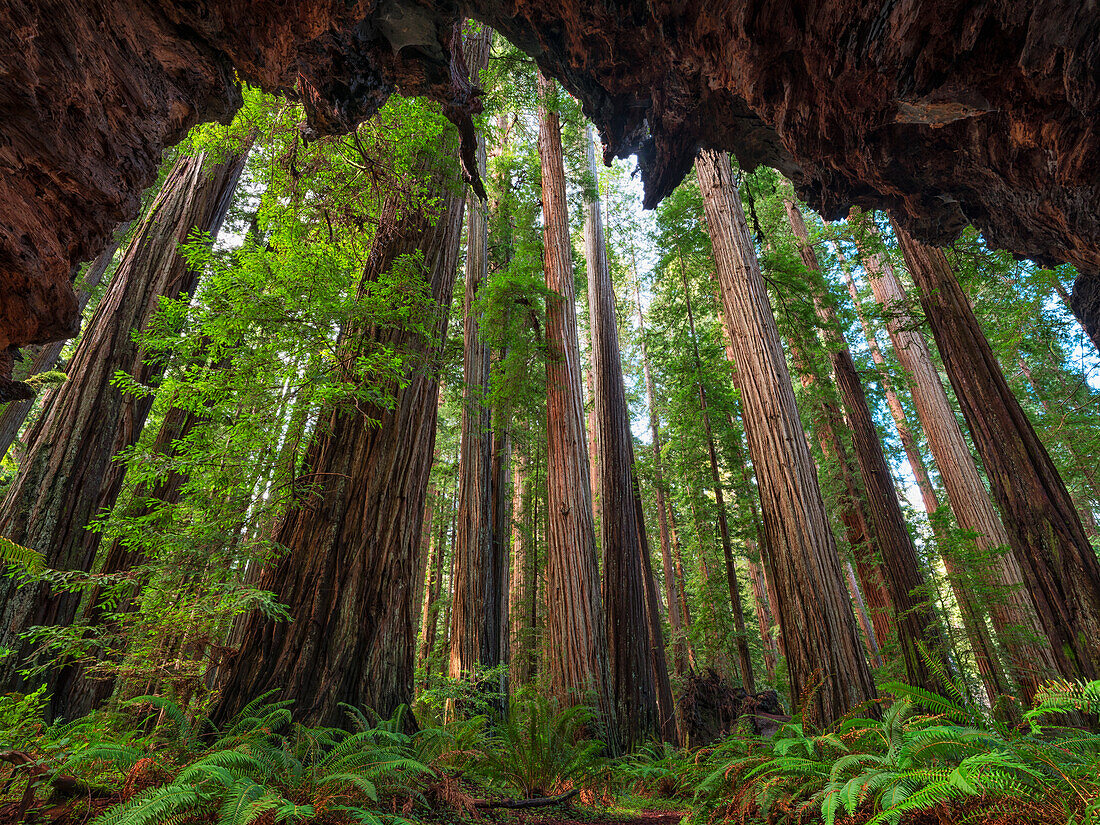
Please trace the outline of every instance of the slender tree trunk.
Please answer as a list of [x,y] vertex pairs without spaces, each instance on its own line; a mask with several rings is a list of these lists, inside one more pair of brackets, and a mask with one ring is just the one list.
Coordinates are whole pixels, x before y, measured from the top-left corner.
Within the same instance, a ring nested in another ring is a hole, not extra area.
[[750,558],[748,562],[753,593],[755,610],[764,646],[764,660],[768,684],[776,685],[777,648],[773,630],[775,624],[767,594],[767,587],[762,566],[759,562]]
[[[47,566],[62,570],[91,571],[101,535],[85,529],[91,520],[113,505],[123,482],[124,465],[111,459],[137,440],[152,402],[151,397],[134,398],[110,384],[119,370],[146,384],[162,370],[163,363],[146,361],[132,334],[143,328],[158,309],[162,297],[174,298],[193,291],[199,275],[177,251],[194,229],[215,235],[220,229],[244,165],[244,152],[218,164],[209,164],[205,155],[179,158],[130,242],[111,284],[93,316],[70,365],[68,380],[60,386],[26,438],[28,448],[19,473],[0,507],[0,535],[45,553]],[[78,607],[80,594],[51,594],[45,584],[16,588],[13,579],[0,579],[0,646],[26,652],[16,637],[33,625],[71,625]],[[0,661],[0,685],[6,690],[18,690],[27,684],[15,671],[23,664],[18,653]]]
[[681,276],[697,375],[697,382],[704,433],[706,439],[720,540],[722,545],[731,610],[733,614],[739,667],[743,686],[748,693],[755,693],[755,682],[750,652],[748,646],[740,590],[736,578],[736,571],[725,503],[705,389],[701,379],[701,365],[690,292],[690,287],[681,257]]
[[673,657],[676,674],[683,678],[690,670],[687,651],[688,643],[680,605],[678,575],[673,563],[667,511],[666,495],[661,453],[662,447],[658,414],[656,409],[654,385],[645,342],[645,324],[637,281],[635,281],[635,294],[642,345],[642,359],[648,406],[655,479],[655,494],[668,614],[673,637]]
[[1022,570],[1061,675],[1069,679],[1096,679],[1100,672],[1100,566],[1060,476],[1016,398],[1012,394],[991,349],[942,250],[920,244],[899,227],[894,228],[952,384],[1004,518],[1010,545]]
[[347,722],[339,703],[370,708],[385,717],[412,699],[415,644],[413,594],[424,503],[436,430],[438,386],[434,361],[441,347],[454,284],[464,200],[451,192],[433,157],[423,157],[416,176],[429,190],[422,203],[438,204],[439,214],[430,214],[395,192],[386,197],[363,279],[363,288],[415,253],[423,254],[425,277],[437,315],[428,336],[404,326],[347,328],[338,349],[350,364],[364,348],[384,346],[429,363],[410,370],[408,381],[394,386],[392,407],[340,405],[328,410],[306,453],[306,480],[316,484],[306,501],[288,511],[274,538],[289,551],[261,577],[260,585],[289,607],[294,622],[275,622],[254,613],[247,622],[241,649],[213,717],[224,722],[254,697],[274,688],[296,701],[296,718],[309,725],[339,725]]
[[792,697],[805,698],[810,723],[829,724],[854,707],[875,699],[875,688],[863,652],[817,480],[817,473],[803,434],[788,370],[757,258],[749,234],[728,157],[708,150],[700,153],[696,165],[714,251],[725,316],[736,357],[750,451],[759,485],[765,528],[775,567],[776,610],[784,638]]
[[981,606],[967,587],[958,563],[950,549],[950,540],[944,533],[942,520],[937,516],[940,506],[940,501],[930,478],[915,435],[910,427],[903,407],[887,371],[886,362],[878,343],[876,334],[862,308],[857,288],[851,274],[844,268],[844,277],[885,392],[891,415],[922,497],[922,502],[931,524],[964,625],[974,658],[991,704],[1001,695],[1012,692],[1002,676],[997,649],[987,627]]
[[510,680],[513,690],[529,683],[533,675],[532,617],[530,613],[531,601],[531,578],[533,563],[534,532],[531,518],[533,511],[531,472],[525,450],[516,450],[513,465],[513,481],[514,499],[512,533],[511,583],[509,590]]
[[[623,743],[628,749],[658,733],[657,685],[662,679],[653,666],[662,671],[667,684],[667,664],[651,659],[651,651],[658,643],[664,652],[660,624],[652,641],[647,615],[647,593],[656,591],[648,580],[642,554],[648,550],[641,510],[636,501],[633,446],[621,362],[615,304],[616,298],[607,262],[602,212],[598,193],[585,192],[585,246],[590,288],[589,305],[593,345],[593,369],[598,461],[600,530],[603,556],[603,591],[612,685]],[[599,180],[591,129],[586,131],[588,167],[595,179]]]
[[432,653],[435,649],[439,622],[439,605],[442,592],[446,557],[447,537],[453,530],[454,500],[458,489],[453,489],[451,493],[443,500],[439,515],[439,527],[435,542],[435,553],[433,559],[433,570],[426,597],[419,650],[417,654],[417,667],[421,672],[420,690],[427,690],[430,686]]
[[[881,567],[894,610],[895,627],[909,683],[934,692],[942,690],[940,678],[920,653],[919,645],[924,644],[932,657],[943,658],[943,639],[938,619],[921,591],[927,587],[911,536],[907,528],[890,471],[864,391],[831,301],[824,291],[824,283],[819,283],[814,299],[815,309],[822,326],[835,381],[845,405],[853,435],[853,448],[861,474],[874,536],[881,555]],[[789,224],[798,242],[802,262],[820,282],[821,271],[800,210],[792,200],[784,199]]]
[[[609,670],[607,633],[601,601],[584,419],[570,236],[559,115],[544,102],[540,106],[539,152],[541,161],[545,244],[544,265],[547,288],[552,294],[546,309],[546,342],[550,352],[546,362],[548,465],[548,482],[547,637],[550,690],[565,707],[592,699],[611,750],[617,750],[618,737]],[[553,83],[539,75],[539,93],[544,98],[554,95]]]
[[883,666],[882,657],[870,619],[867,609],[863,593],[850,561],[845,560],[845,571],[848,590],[853,603],[856,617],[863,632],[866,647],[869,658],[877,667]]
[[677,532],[675,511],[671,499],[668,503],[668,526],[674,561],[676,580],[678,588],[677,593],[685,636],[685,645],[688,657],[688,673],[693,672],[697,663],[695,651],[688,638],[692,622],[690,608],[686,594],[686,585],[681,546]]
[[509,566],[512,513],[511,473],[512,445],[510,412],[502,407],[498,411],[498,420],[494,439],[491,478],[492,497],[491,501],[492,539],[485,611],[490,618],[486,632],[487,640],[490,644],[488,659],[501,668],[496,689],[504,703],[509,693],[508,666],[510,661],[509,602]]
[[994,625],[1005,649],[1012,675],[1029,704],[1038,686],[1057,671],[1053,651],[1036,616],[1035,606],[1023,580],[1023,575],[1014,555],[1004,549],[1010,545],[1010,539],[981,478],[943,386],[926,341],[908,310],[906,293],[887,259],[861,252],[875,298],[886,312],[888,329],[896,355],[909,380],[913,401],[959,528],[976,533],[977,548],[992,559],[988,573],[979,572],[988,585],[998,590],[989,606]]
[[861,623],[868,618],[875,634],[874,644],[869,646],[880,662],[879,652],[896,636],[894,617],[895,610],[884,580],[871,535],[870,522],[863,491],[858,480],[858,472],[843,435],[848,429],[841,411],[833,397],[835,388],[819,374],[811,360],[804,352],[800,341],[789,335],[788,343],[792,361],[804,389],[810,390],[815,398],[811,418],[811,428],[824,456],[836,469],[836,480],[841,490],[838,501],[841,520],[858,575],[860,599],[855,605],[865,613],[856,615]]
[[[471,192],[468,196],[466,275],[464,310],[464,397],[462,421],[457,522],[454,550],[454,602],[452,606],[448,676],[453,679],[473,679],[480,669],[489,669],[499,664],[499,639],[494,639],[494,630],[499,634],[500,617],[489,610],[490,604],[499,609],[493,570],[492,478],[493,444],[491,409],[488,398],[491,366],[491,351],[481,332],[479,293],[488,279],[488,208]],[[485,26],[479,33],[467,38],[467,59],[475,83],[480,69],[487,64],[491,31]],[[479,137],[477,162],[480,176],[485,172],[485,148],[483,138]]]

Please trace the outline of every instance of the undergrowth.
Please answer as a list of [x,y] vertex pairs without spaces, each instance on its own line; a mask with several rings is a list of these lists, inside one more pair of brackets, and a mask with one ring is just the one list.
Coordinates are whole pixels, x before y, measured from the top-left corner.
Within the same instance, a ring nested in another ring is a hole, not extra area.
[[902,822],[1037,823],[1084,825],[1100,824],[1100,735],[1064,724],[1070,713],[1078,719],[1100,712],[1100,681],[1084,684],[1057,683],[1046,686],[1025,716],[1025,725],[1012,728],[992,720],[964,701],[962,692],[949,685],[947,697],[898,683],[883,686],[894,698],[879,718],[852,715],[823,730],[810,730],[797,715],[768,741],[748,735],[734,735],[699,755],[697,764],[686,772],[694,787],[695,823],[727,822],[784,825],[791,823],[860,823],[897,825]]

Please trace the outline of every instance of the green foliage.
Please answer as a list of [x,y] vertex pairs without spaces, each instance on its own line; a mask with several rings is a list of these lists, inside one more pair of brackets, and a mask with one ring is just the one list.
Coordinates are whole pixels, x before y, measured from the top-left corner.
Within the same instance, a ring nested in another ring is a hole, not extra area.
[[415,758],[411,739],[400,731],[400,720],[384,721],[352,733],[340,729],[307,727],[294,722],[289,702],[271,702],[267,696],[253,701],[220,731],[214,731],[207,720],[192,721],[184,709],[160,697],[140,697],[128,703],[127,707],[154,712],[139,728],[160,718],[151,737],[140,743],[101,738],[59,762],[58,771],[95,776],[107,768],[126,778],[141,768],[148,774],[150,760],[165,778],[100,814],[94,821],[99,825],[138,825],[206,818],[221,825],[247,825],[266,813],[277,822],[309,822],[330,813],[348,821],[388,825],[406,820],[380,810],[386,799],[421,800],[420,784],[432,771]]
[[37,551],[18,544],[5,537],[0,536],[0,562],[6,565],[16,565],[26,569],[30,573],[39,573],[45,569],[45,556]]
[[940,696],[903,684],[886,685],[897,697],[879,719],[848,717],[823,733],[808,733],[796,718],[769,740],[739,737],[722,743],[708,756],[695,800],[700,812],[717,808],[731,815],[758,815],[776,823],[798,822],[818,811],[827,825],[859,812],[862,822],[898,824],[905,814],[947,805],[975,819],[999,811],[1028,811],[1029,821],[1054,823],[1073,816],[1083,823],[1100,812],[1100,735],[1077,729],[1052,726],[1049,718],[1070,710],[1081,711],[1094,707],[1100,683],[1084,685],[1050,684],[1028,716],[1030,731],[1011,730],[983,719],[950,696]]
[[594,718],[590,709],[582,705],[561,709],[554,700],[533,692],[518,696],[512,701],[507,716],[494,728],[483,770],[496,780],[516,789],[525,797],[541,797],[560,791],[569,783],[577,785],[599,768],[603,742],[584,737]]

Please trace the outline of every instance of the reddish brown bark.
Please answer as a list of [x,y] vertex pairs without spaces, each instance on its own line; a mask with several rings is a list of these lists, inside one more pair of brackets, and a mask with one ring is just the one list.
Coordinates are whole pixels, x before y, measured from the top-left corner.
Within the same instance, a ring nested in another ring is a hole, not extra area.
[[899,227],[894,227],[956,396],[987,473],[990,486],[1000,508],[1010,544],[1051,645],[1059,672],[1067,679],[1096,679],[1100,672],[1100,566],[1060,476],[1019,403],[1010,390],[999,365],[942,250],[921,244]]
[[[748,693],[755,693],[755,682],[752,663],[747,641],[742,602],[736,576],[736,571],[725,503],[705,388],[700,378],[697,383],[704,433],[706,440],[720,541],[722,546],[731,611],[733,615],[739,670],[744,688]],[[701,374],[702,366],[699,352],[691,300],[690,287],[681,257],[681,276],[697,375]]]
[[[648,544],[634,477],[634,456],[619,344],[615,293],[608,267],[602,210],[598,192],[585,192],[585,246],[590,288],[589,305],[593,347],[594,406],[597,440],[601,548],[604,562],[602,584],[613,691],[618,711],[620,736],[628,748],[648,739],[664,728],[660,722],[675,723],[669,692],[664,698],[664,714],[658,714],[658,684],[668,685],[663,636],[656,608],[655,590],[648,557]],[[595,180],[599,179],[591,133],[586,134],[588,167]],[[661,656],[651,655],[659,646]]]
[[[91,520],[113,505],[123,482],[124,465],[111,459],[138,438],[152,402],[151,397],[134,398],[110,384],[118,370],[147,385],[161,371],[163,363],[146,361],[132,334],[145,327],[158,308],[162,297],[174,298],[193,291],[199,273],[189,267],[177,249],[195,229],[215,235],[221,226],[246,159],[243,153],[217,164],[210,164],[204,155],[179,158],[125,251],[112,283],[94,314],[69,367],[67,381],[52,395],[51,403],[25,437],[28,447],[18,475],[0,506],[0,535],[45,553],[47,565],[55,569],[91,571],[101,534],[85,530]],[[51,595],[43,584],[16,589],[11,578],[0,580],[0,646],[19,649],[16,635],[34,625],[71,625],[80,599],[79,593]],[[10,655],[0,665],[0,684],[15,690],[24,683],[15,673],[20,657]]]
[[999,695],[1011,692],[1002,674],[997,649],[986,625],[985,615],[978,602],[962,580],[961,572],[953,554],[949,549],[949,537],[944,534],[941,521],[936,515],[940,507],[939,497],[930,478],[915,436],[886,367],[886,362],[878,343],[875,332],[862,308],[859,294],[851,274],[844,268],[845,280],[880,378],[897,432],[921,494],[923,504],[930,521],[952,590],[961,613],[973,656],[990,702],[994,703]]
[[452,192],[433,158],[424,158],[417,178],[425,183],[429,197],[418,197],[418,203],[438,203],[438,213],[427,212],[395,190],[385,200],[363,279],[364,286],[387,273],[396,262],[420,252],[435,312],[434,325],[427,336],[403,325],[347,328],[338,349],[351,362],[363,347],[386,346],[411,357],[407,384],[393,387],[392,406],[340,405],[326,411],[305,457],[305,480],[314,485],[305,499],[286,514],[274,540],[289,549],[286,555],[262,575],[258,583],[289,607],[293,622],[275,622],[257,614],[248,617],[239,654],[213,716],[223,722],[254,697],[273,689],[296,701],[296,718],[309,725],[339,725],[347,722],[339,703],[373,710],[385,717],[412,700],[414,653],[414,587],[424,504],[436,429],[438,383],[432,362],[442,343],[454,283],[464,199]]
[[875,298],[887,315],[887,326],[898,359],[909,378],[915,408],[940,472],[951,508],[960,527],[976,534],[977,547],[993,560],[987,568],[976,572],[993,593],[988,609],[1008,660],[1009,670],[1028,704],[1040,684],[1057,671],[1053,652],[1036,614],[1035,604],[1025,585],[1022,571],[1009,547],[1009,537],[978,470],[945,391],[925,338],[908,308],[907,295],[888,258],[861,251]]
[[[600,594],[581,385],[580,355],[575,308],[572,260],[559,116],[544,102],[540,107],[539,152],[541,160],[545,246],[544,265],[547,289],[552,293],[546,309],[546,342],[550,351],[546,363],[547,406],[548,478],[547,640],[550,689],[564,706],[592,700],[610,746],[615,749],[618,738],[608,661],[608,640]],[[553,94],[553,83],[540,76],[538,88],[543,99]]]
[[806,711],[813,722],[827,724],[854,707],[875,699],[875,691],[846,592],[836,548],[825,511],[812,458],[805,441],[779,336],[728,158],[706,150],[699,155],[696,166],[714,250],[723,307],[736,359],[750,453],[758,480],[765,527],[775,571],[776,609],[783,635],[792,695],[807,702]]
[[[117,228],[110,242],[95,260],[90,263],[79,280],[80,286],[76,293],[77,311],[83,314],[93,291],[97,287],[112,262],[123,236],[129,228],[125,225]],[[34,405],[34,399],[14,400],[6,405],[0,417],[0,457],[5,456],[18,435],[19,431]],[[67,341],[61,340],[23,349],[23,357],[33,359],[25,370],[16,370],[16,379],[22,380],[52,369],[56,366]],[[48,397],[43,400],[43,408],[50,402]]]
[[[491,350],[482,333],[479,297],[488,280],[488,208],[472,193],[468,194],[467,243],[464,313],[464,383],[458,501],[454,555],[454,600],[452,608],[448,674],[452,679],[473,678],[479,668],[488,669],[500,664],[500,629],[502,617],[498,568],[494,563],[493,498],[493,450],[492,413],[488,398],[491,366]],[[487,65],[492,31],[485,27],[466,39],[466,50],[470,68],[476,73]],[[479,173],[485,173],[485,147],[482,139],[478,147]]]
[[[934,692],[942,690],[939,677],[920,652],[920,644],[925,645],[930,655],[943,659],[943,639],[939,621],[929,605],[925,579],[897,497],[897,493],[865,393],[831,301],[819,283],[814,296],[815,309],[822,327],[835,381],[845,407],[853,438],[853,448],[860,471],[875,542],[879,551],[883,575],[894,611],[894,621],[908,682]],[[800,210],[792,200],[786,198],[783,203],[804,264],[820,282],[820,267]]]

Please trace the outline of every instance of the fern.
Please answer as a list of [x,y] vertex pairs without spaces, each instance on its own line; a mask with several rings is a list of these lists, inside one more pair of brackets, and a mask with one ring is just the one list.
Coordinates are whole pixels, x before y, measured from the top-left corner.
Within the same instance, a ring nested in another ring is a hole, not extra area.
[[93,825],[161,825],[174,816],[200,809],[207,800],[200,792],[193,787],[171,784],[142,792],[129,801],[107,811],[94,820]]
[[18,544],[5,537],[0,536],[0,562],[21,566],[32,574],[42,573],[46,568],[45,556],[40,552]]

